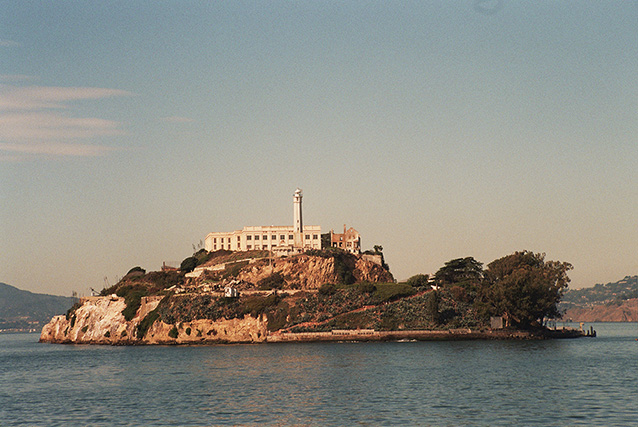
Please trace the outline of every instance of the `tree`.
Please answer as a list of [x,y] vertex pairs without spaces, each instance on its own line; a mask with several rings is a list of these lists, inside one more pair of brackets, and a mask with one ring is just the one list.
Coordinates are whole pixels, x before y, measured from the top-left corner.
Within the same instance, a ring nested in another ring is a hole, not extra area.
[[147,271],[139,266],[137,266],[130,269],[125,276],[141,276],[145,275],[146,272]]
[[506,324],[524,328],[541,326],[544,317],[558,317],[560,314],[557,306],[570,280],[566,273],[573,268],[571,264],[565,262],[551,261],[545,261],[545,254],[522,251],[504,257],[491,262],[487,267],[479,298],[486,308],[487,314],[499,316],[503,316]]
[[457,284],[463,282],[479,282],[483,276],[483,264],[472,257],[454,259],[448,262],[436,272],[434,276],[435,282],[439,285],[444,285]]
[[439,324],[441,320],[439,309],[439,295],[437,291],[434,291],[429,293],[426,301],[426,305],[425,309],[427,315],[434,324]]
[[429,287],[429,276],[425,274],[417,274],[411,277],[405,282],[409,285],[417,289]]
[[186,258],[182,261],[180,266],[180,270],[187,273],[193,271],[194,269],[197,265],[198,261],[196,257],[192,256]]

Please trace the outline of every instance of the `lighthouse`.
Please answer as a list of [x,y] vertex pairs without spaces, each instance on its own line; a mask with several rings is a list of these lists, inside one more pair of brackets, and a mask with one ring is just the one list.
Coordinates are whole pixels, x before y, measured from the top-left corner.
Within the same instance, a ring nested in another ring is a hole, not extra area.
[[294,247],[299,248],[304,248],[303,233],[302,204],[302,190],[299,188],[297,188],[294,193],[293,198],[293,210],[294,220],[293,224],[294,234]]

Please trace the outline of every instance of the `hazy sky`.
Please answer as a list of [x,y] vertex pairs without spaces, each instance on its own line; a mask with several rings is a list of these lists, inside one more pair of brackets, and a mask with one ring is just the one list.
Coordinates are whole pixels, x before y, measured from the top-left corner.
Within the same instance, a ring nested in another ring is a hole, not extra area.
[[163,261],[182,261],[209,231],[230,231],[248,225],[292,225],[292,195],[296,187],[304,189],[304,222],[326,231],[352,225],[361,233],[364,250],[380,243],[393,273],[399,281],[417,273],[433,273],[452,258],[472,256],[485,264],[520,249],[546,253],[548,259],[572,262],[572,287],[590,286],[638,274],[638,2],[628,1],[240,1],[1,1],[0,11],[0,281],[31,291],[65,295],[111,284],[135,265],[158,271]]

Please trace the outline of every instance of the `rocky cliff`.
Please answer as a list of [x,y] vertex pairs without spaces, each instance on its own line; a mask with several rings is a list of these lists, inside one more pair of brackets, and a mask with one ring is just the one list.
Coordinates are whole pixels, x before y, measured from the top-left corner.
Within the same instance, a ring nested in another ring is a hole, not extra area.
[[[188,278],[177,272],[144,272],[136,269],[111,288],[103,290],[104,296],[85,298],[65,315],[54,317],[42,330],[41,341],[60,343],[122,344],[177,344],[223,342],[263,342],[269,331],[275,331],[278,326],[289,325],[300,316],[295,306],[299,301],[317,300],[318,288],[326,284],[370,282],[394,282],[392,275],[380,265],[372,261],[350,254],[335,252],[319,252],[316,256],[306,254],[278,260],[261,259],[229,263],[222,268],[211,259],[211,269],[200,277]],[[239,298],[225,298],[222,292],[228,284],[238,287],[243,295]],[[306,314],[304,319],[311,319],[316,313]],[[294,296],[296,292],[302,292],[303,296]]]
[[393,282],[394,278],[391,273],[376,263],[363,258],[348,255],[341,257],[328,257],[302,255],[294,257],[275,260],[271,262],[257,263],[242,270],[237,277],[240,281],[256,284],[274,273],[278,273],[284,278],[287,287],[292,287],[298,289],[317,289],[322,285],[328,283],[338,283],[343,280],[342,274],[350,274],[353,282]]
[[140,325],[157,307],[162,297],[143,297],[137,314],[128,322],[121,313],[126,307],[125,298],[114,296],[94,297],[83,299],[81,306],[68,316],[62,315],[56,316],[42,329],[40,342],[87,344],[189,344],[215,342],[262,342],[266,336],[266,321],[249,316],[241,318],[211,320],[207,319],[195,319],[191,321],[168,324],[156,319],[143,334],[140,334]]

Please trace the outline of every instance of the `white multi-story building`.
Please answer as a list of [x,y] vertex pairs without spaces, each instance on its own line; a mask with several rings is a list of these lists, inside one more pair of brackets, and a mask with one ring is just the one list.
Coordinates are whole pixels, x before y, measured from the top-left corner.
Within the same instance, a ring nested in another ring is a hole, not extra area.
[[302,216],[302,189],[297,189],[293,196],[293,214],[294,224],[290,226],[247,226],[240,230],[229,232],[210,232],[205,239],[205,250],[212,251],[223,249],[237,251],[262,250],[270,250],[279,255],[287,255],[302,252],[309,249],[321,249],[321,226],[304,226]]

